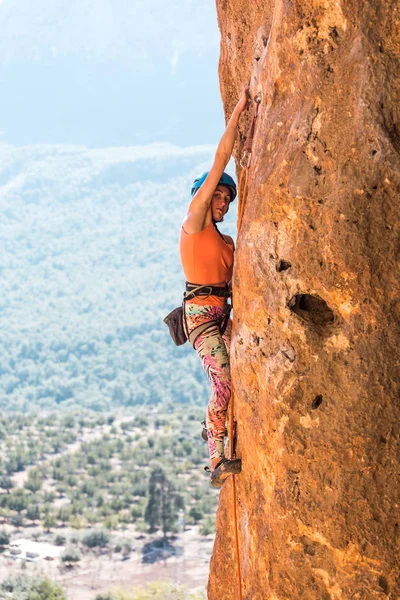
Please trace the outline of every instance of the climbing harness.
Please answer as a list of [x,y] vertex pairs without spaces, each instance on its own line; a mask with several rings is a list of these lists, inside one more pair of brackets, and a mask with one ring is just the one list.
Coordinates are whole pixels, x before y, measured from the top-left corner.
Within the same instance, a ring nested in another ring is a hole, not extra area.
[[184,293],[182,305],[176,308],[167,315],[163,321],[167,324],[171,336],[174,342],[177,346],[182,345],[188,341],[194,346],[198,337],[208,329],[212,327],[218,326],[223,336],[229,321],[231,305],[227,305],[226,310],[220,319],[207,321],[189,332],[187,325],[185,311],[185,301],[198,297],[205,299],[211,295],[215,296],[227,298],[231,297],[231,291],[227,284],[223,287],[186,282],[186,292]]
[[186,282],[186,292],[184,296],[185,301],[190,300],[196,297],[206,298],[211,295],[220,297],[224,297],[228,298],[231,297],[231,290],[227,284],[223,287],[214,286],[212,285],[198,284]]
[[[245,144],[243,157],[240,163],[242,169],[239,181],[238,192],[238,213],[237,230],[239,236],[242,223],[248,188],[249,172],[252,156],[252,148],[259,108],[262,98],[259,92],[254,98],[255,108],[253,117]],[[238,580],[239,600],[243,600],[241,568],[239,540],[237,513],[236,477],[233,473],[232,478],[233,504],[233,513],[235,540],[237,564]],[[230,460],[234,460],[236,455],[236,422],[234,418],[234,395],[232,386],[231,395],[229,405],[229,456]],[[233,340],[234,321],[232,324],[232,338]]]
[[220,287],[211,285],[202,285],[186,282],[186,291],[184,294],[183,305],[183,321],[187,337],[192,346],[195,347],[195,343],[199,336],[212,327],[218,326],[222,336],[224,334],[228,324],[232,307],[231,305],[227,304],[223,314],[219,319],[208,320],[207,322],[199,325],[191,331],[188,329],[184,305],[186,301],[197,297],[205,299],[211,295],[227,298],[231,297],[231,290],[226,283],[224,287]]

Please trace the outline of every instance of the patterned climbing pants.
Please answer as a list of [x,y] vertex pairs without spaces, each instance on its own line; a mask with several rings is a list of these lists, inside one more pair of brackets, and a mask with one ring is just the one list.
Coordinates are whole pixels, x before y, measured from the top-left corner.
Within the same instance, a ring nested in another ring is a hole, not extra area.
[[[206,422],[208,433],[208,441],[210,460],[210,467],[212,471],[224,455],[224,438],[226,417],[231,391],[231,383],[229,357],[229,351],[232,323],[230,319],[223,336],[217,325],[208,329],[198,337],[195,343],[195,348],[211,385],[212,391],[207,410]],[[185,309],[186,320],[189,331],[193,331],[198,326],[208,321],[218,319],[226,312],[226,307],[208,305],[204,306],[186,302]]]

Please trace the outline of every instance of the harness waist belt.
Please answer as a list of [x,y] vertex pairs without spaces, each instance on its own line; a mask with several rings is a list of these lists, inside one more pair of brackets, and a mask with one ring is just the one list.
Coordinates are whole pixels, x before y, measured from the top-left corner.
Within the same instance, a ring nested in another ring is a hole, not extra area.
[[231,291],[227,284],[223,287],[219,287],[210,285],[201,284],[197,284],[186,282],[186,292],[184,296],[185,301],[190,300],[196,297],[208,298],[206,297],[211,296],[223,297],[228,298],[232,296]]

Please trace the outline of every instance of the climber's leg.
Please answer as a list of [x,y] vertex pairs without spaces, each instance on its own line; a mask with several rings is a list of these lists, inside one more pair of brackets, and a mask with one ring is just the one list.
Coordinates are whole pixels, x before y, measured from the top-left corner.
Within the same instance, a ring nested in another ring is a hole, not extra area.
[[229,358],[230,352],[231,337],[232,329],[232,319],[229,319],[227,326],[223,335],[223,338],[226,348]]
[[[195,343],[195,347],[211,384],[212,392],[208,406],[206,423],[208,432],[208,440],[211,470],[214,470],[224,457],[224,444],[225,424],[230,395],[231,382],[228,350],[230,325],[224,335],[225,342],[217,324],[199,336]],[[189,331],[206,320],[211,320],[221,317],[223,307],[187,305],[187,319]]]
[[211,384],[212,392],[207,409],[207,415],[206,419],[211,471],[219,463],[224,456],[224,446],[225,424],[230,395],[231,383],[228,353],[218,327],[216,326],[208,330],[198,338],[195,345],[197,353],[202,361],[203,365]]

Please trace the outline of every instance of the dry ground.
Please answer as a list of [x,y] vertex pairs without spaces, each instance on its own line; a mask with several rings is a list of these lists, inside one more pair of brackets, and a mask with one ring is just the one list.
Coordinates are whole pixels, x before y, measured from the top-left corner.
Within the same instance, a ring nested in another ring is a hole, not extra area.
[[163,555],[162,550],[146,557],[147,562],[143,562],[142,552],[144,545],[148,543],[151,538],[145,535],[143,540],[133,540],[133,550],[129,558],[124,561],[121,553],[107,554],[96,556],[92,553],[83,556],[78,566],[68,569],[62,564],[60,560],[23,563],[20,559],[15,560],[0,556],[0,582],[8,576],[20,573],[45,575],[60,583],[66,592],[68,600],[94,600],[97,593],[115,587],[121,587],[129,591],[133,586],[143,585],[155,581],[169,580],[186,585],[190,590],[206,588],[210,558],[212,552],[213,536],[204,537],[199,535],[197,527],[192,527],[186,529],[175,544],[183,549],[181,555],[173,556]]

